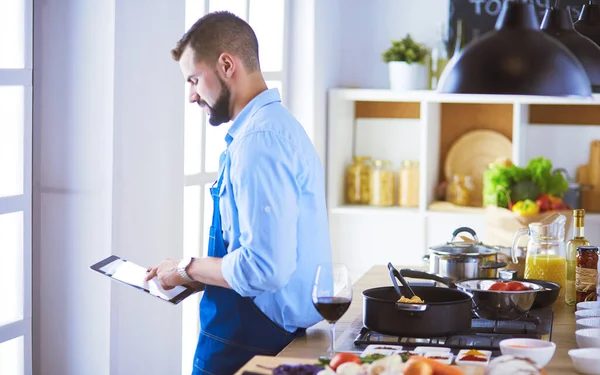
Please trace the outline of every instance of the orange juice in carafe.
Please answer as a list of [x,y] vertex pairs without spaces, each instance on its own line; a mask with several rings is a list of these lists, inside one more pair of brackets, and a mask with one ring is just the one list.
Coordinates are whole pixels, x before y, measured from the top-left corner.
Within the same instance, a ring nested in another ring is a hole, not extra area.
[[529,256],[526,258],[525,273],[524,275],[526,279],[542,280],[554,282],[558,284],[562,287],[564,287],[566,278],[566,259],[563,257],[552,255],[537,254],[539,255]]
[[527,254],[525,264],[525,278],[549,281],[554,282],[564,287],[566,279],[566,262],[564,237],[566,224],[566,216],[556,213],[545,218],[540,222],[530,223],[528,227],[522,228],[517,231],[513,240],[513,252],[519,242],[519,238],[524,235],[528,235],[530,238],[527,247]]

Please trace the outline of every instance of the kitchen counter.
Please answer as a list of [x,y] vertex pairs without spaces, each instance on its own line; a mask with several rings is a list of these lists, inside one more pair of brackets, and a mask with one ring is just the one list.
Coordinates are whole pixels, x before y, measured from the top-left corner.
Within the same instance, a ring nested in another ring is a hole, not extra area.
[[[551,361],[545,368],[549,375],[564,375],[577,374],[568,353],[569,350],[578,347],[575,340],[575,319],[574,315],[575,307],[566,306],[563,302],[562,294],[554,305],[554,316],[552,332],[552,341],[556,343],[556,351]],[[362,316],[362,291],[369,288],[380,286],[391,286],[391,280],[386,266],[375,266],[354,283],[352,304],[347,312],[336,325],[336,342],[340,342],[341,337],[350,330],[352,323]],[[323,321],[308,329],[306,335],[295,340],[282,351],[277,356],[307,358],[313,359],[326,354],[329,346],[329,325]]]

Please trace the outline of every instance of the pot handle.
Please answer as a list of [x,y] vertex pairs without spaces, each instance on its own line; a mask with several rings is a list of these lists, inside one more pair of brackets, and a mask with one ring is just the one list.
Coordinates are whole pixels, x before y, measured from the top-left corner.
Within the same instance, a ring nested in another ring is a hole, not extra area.
[[445,277],[441,277],[437,275],[421,271],[409,269],[401,269],[399,272],[402,276],[412,278],[424,279],[429,280],[433,280],[441,283],[455,290],[456,286],[452,280],[452,279]]
[[463,232],[466,232],[470,234],[477,243],[479,243],[480,242],[477,236],[475,231],[472,228],[468,227],[459,227],[452,233],[452,237],[450,241],[450,242],[454,242],[457,235]]
[[416,313],[421,313],[427,311],[429,306],[425,304],[418,304],[402,303],[398,303],[398,301],[395,305],[396,310],[405,312]]
[[506,267],[508,264],[505,262],[497,262],[495,263],[490,263],[484,264],[480,266],[480,269],[497,269]]
[[430,262],[430,255],[424,255],[422,258],[423,262],[427,263],[428,265]]

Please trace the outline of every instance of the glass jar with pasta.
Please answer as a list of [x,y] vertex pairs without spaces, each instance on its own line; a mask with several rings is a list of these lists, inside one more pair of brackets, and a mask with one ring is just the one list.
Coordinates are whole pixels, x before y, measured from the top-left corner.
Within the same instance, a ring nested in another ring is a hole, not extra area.
[[376,206],[390,206],[394,205],[395,176],[395,172],[391,167],[391,162],[386,160],[376,160],[375,159],[371,177],[370,192],[370,204]]
[[371,161],[371,157],[367,156],[354,156],[353,161],[347,168],[345,177],[346,187],[346,204],[368,204],[370,200],[370,182],[372,169],[370,161]]
[[404,207],[418,207],[419,201],[419,161],[406,160],[402,162],[402,166],[399,171],[398,185],[398,205]]
[[448,185],[446,193],[446,200],[451,203],[458,206],[470,206],[471,197],[473,190],[473,186],[472,181],[470,176],[459,174],[455,174],[452,176],[452,180]]

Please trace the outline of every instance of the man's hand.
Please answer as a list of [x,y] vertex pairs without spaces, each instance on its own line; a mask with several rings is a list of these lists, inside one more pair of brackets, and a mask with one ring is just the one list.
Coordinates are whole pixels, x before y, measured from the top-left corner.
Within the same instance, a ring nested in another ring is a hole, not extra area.
[[148,273],[145,280],[148,281],[157,276],[161,287],[166,290],[170,290],[179,285],[184,285],[193,289],[202,290],[204,289],[204,284],[197,282],[190,283],[183,279],[179,273],[178,268],[179,260],[167,258],[156,267],[152,268],[153,267],[148,268]]

